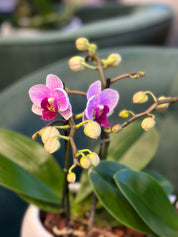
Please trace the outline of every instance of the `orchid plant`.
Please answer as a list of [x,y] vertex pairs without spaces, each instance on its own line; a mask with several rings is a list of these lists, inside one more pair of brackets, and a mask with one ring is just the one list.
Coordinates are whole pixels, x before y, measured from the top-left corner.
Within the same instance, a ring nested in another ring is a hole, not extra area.
[[[151,236],[170,237],[178,237],[178,216],[173,205],[169,201],[168,196],[172,191],[172,185],[160,174],[143,170],[152,158],[156,149],[152,144],[157,142],[157,132],[155,128],[155,119],[154,110],[163,111],[167,109],[169,105],[178,101],[178,97],[156,97],[151,91],[139,91],[133,95],[133,103],[146,103],[151,96],[153,102],[145,111],[136,114],[131,110],[124,109],[118,113],[117,123],[113,124],[111,115],[119,109],[119,92],[110,87],[124,78],[138,79],[145,76],[144,72],[132,72],[110,79],[106,79],[104,72],[107,68],[116,67],[121,63],[121,56],[117,54],[111,54],[105,59],[100,59],[97,54],[97,46],[84,38],[80,38],[75,41],[78,50],[87,52],[86,57],[74,56],[69,61],[69,68],[75,72],[79,72],[87,68],[99,71],[99,78],[90,85],[87,91],[70,90],[57,75],[48,74],[46,78],[46,85],[39,84],[32,86],[29,90],[29,96],[32,102],[32,112],[39,116],[39,119],[46,121],[46,125],[32,135],[32,140],[14,132],[2,129],[0,139],[2,146],[0,150],[0,166],[2,170],[0,174],[0,184],[14,191],[27,202],[34,204],[46,213],[44,222],[46,227],[55,235],[61,236],[62,231],[58,227],[58,214],[66,216],[66,235],[78,236],[71,225],[71,220],[75,221],[85,217],[88,212],[88,228],[80,231],[86,234],[96,224],[98,215],[104,215],[105,219],[111,225],[123,225]],[[87,146],[79,149],[76,144],[75,136],[81,129],[86,136],[97,141],[97,147],[89,149]],[[87,100],[85,109],[78,114],[72,109],[71,93]],[[64,153],[60,158],[65,160],[63,170],[60,167],[51,154],[59,150],[64,145]],[[134,150],[138,150],[144,146],[145,152],[139,160],[134,155]],[[77,185],[80,178],[80,188],[75,196],[71,191]],[[145,136],[148,136],[154,143],[145,144]],[[43,146],[33,140],[41,139]],[[130,150],[131,155],[126,156],[122,155]],[[123,123],[119,122],[120,118],[125,119]],[[134,142],[139,138],[140,145]],[[135,120],[142,119],[141,124]]]

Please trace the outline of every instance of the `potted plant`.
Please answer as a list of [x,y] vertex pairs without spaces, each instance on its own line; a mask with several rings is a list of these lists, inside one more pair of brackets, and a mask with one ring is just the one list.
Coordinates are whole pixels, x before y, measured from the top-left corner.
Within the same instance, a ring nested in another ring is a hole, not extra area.
[[[14,191],[23,199],[38,206],[41,210],[40,215],[42,223],[50,232],[46,235],[69,236],[116,236],[120,229],[119,225],[125,226],[148,235],[169,237],[178,235],[178,217],[174,208],[170,203],[167,196],[171,191],[171,185],[161,176],[156,173],[141,170],[148,164],[156,150],[156,144],[158,140],[158,134],[154,128],[155,120],[154,110],[162,111],[167,109],[169,105],[178,101],[178,97],[168,97],[162,96],[157,98],[151,91],[140,91],[135,93],[133,97],[133,103],[143,104],[150,98],[151,102],[142,112],[136,113],[129,109],[124,109],[119,112],[119,117],[126,120],[120,123],[118,118],[114,125],[110,119],[110,115],[116,110],[119,99],[119,93],[114,89],[114,84],[126,78],[137,80],[145,75],[144,72],[134,72],[106,79],[104,73],[106,69],[118,66],[122,60],[119,54],[111,54],[106,58],[100,59],[97,54],[97,46],[84,38],[79,38],[76,42],[77,49],[88,52],[86,57],[74,56],[69,61],[70,68],[75,72],[83,70],[87,67],[93,70],[98,70],[99,74],[98,78],[89,86],[87,91],[73,90],[65,85],[55,74],[48,74],[46,78],[46,85],[39,84],[31,87],[28,93],[33,104],[32,111],[48,123],[33,134],[32,138],[36,140],[39,136],[42,141],[43,146],[19,134],[7,130],[1,129],[0,165],[2,169],[0,176],[0,181],[2,185]],[[69,194],[69,183],[75,183],[78,175],[78,167],[86,171],[81,176],[81,185],[76,195]],[[72,103],[72,96],[84,97],[86,104],[83,110],[75,113]],[[59,159],[65,160],[63,172],[50,153],[54,153],[59,148],[64,152]],[[86,137],[94,141],[90,149],[85,142]],[[26,227],[22,227],[22,237],[31,236],[25,233]],[[134,121],[138,119],[142,119],[141,125]],[[62,115],[62,119],[55,119],[58,114]],[[31,234],[35,235],[29,223]],[[137,159],[140,152],[142,159]],[[80,145],[76,145],[77,138]]]

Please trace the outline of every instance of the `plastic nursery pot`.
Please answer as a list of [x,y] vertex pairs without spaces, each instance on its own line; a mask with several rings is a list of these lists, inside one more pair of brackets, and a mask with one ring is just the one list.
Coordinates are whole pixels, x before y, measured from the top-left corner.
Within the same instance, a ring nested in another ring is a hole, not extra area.
[[[40,211],[37,207],[33,205],[29,205],[29,206],[27,209],[23,218],[23,220],[21,228],[21,237],[55,237],[44,227],[40,218]],[[106,236],[122,236],[121,235],[121,233],[126,234],[127,234],[128,237],[130,236],[135,237],[145,237],[147,236],[136,231],[132,230],[128,228],[120,227],[116,227],[113,229],[114,234],[110,233],[112,232],[108,232],[108,235],[105,232]],[[169,198],[172,204],[173,203],[175,202],[176,196],[172,195]],[[178,211],[178,201],[176,207]],[[96,232],[95,231],[95,235],[96,237]],[[99,232],[98,234],[97,236],[99,236]],[[88,235],[91,236],[93,235]]]
[[[132,95],[139,90],[150,90],[157,96],[176,96],[178,93],[178,50],[176,49],[153,47],[132,47],[120,48],[116,47],[98,51],[98,55],[105,59],[111,53],[121,53],[122,61],[119,67],[106,70],[106,77],[113,78],[119,75],[135,71],[142,71],[146,72],[146,76],[138,80],[130,79],[124,79],[112,86],[119,91],[120,97],[119,104],[113,115],[114,123],[118,120],[118,112],[123,109],[133,109],[135,112],[142,111],[142,105],[132,105]],[[69,89],[75,89],[87,91],[88,87],[94,80],[98,79],[98,72],[87,69],[79,73],[72,72],[68,67],[68,58],[58,61],[41,69],[36,72],[21,79],[13,85],[1,92],[0,97],[0,109],[1,113],[0,120],[0,127],[14,130],[31,137],[33,133],[43,127],[46,123],[39,119],[39,117],[31,112],[31,102],[28,95],[28,91],[30,87],[36,84],[45,84],[45,78],[47,74],[51,73],[55,74],[61,78]],[[172,182],[175,188],[175,192],[178,192],[177,177],[178,158],[177,160],[178,149],[177,142],[178,138],[177,127],[178,105],[175,104],[170,106],[167,112],[163,113],[156,113],[156,125],[161,137],[159,146],[156,155],[151,164],[151,168],[160,172]],[[11,199],[8,204],[7,209],[4,209],[4,204],[9,196],[9,192],[4,192],[0,197],[0,210],[6,210],[0,218],[0,236],[6,236],[7,228],[10,236],[14,235],[18,236],[17,232],[10,232],[13,223],[19,221],[20,217],[17,218],[11,210],[17,209],[22,210],[20,206],[21,200]],[[82,101],[80,96],[73,95],[69,97],[71,98],[74,113],[78,113],[85,108],[86,102],[84,97]],[[77,147],[86,147],[91,140],[80,139],[80,144],[76,136]],[[63,152],[62,149],[55,153],[57,160]],[[79,132],[78,137],[82,136]],[[108,121],[112,121],[111,117]],[[9,224],[10,217],[12,218]],[[61,159],[59,159],[62,165]]]
[[82,26],[74,30],[63,30],[39,31],[30,31],[30,33],[18,31],[6,36],[0,35],[0,69],[1,73],[0,90],[6,87],[26,74],[55,61],[68,56],[74,55],[76,52],[74,45],[76,38],[81,37],[86,37],[98,44],[100,48],[123,45],[136,45],[140,44],[144,45],[149,44],[159,45],[164,43],[167,37],[170,26],[173,18],[173,14],[169,7],[162,5],[147,5],[143,6],[137,5],[132,6],[116,5],[105,5],[98,7],[93,7],[81,8],[79,12],[75,14],[82,22]]
[[[21,233],[20,237],[53,237],[55,236],[48,231],[47,231],[43,225],[40,219],[40,211],[36,206],[32,205],[30,205],[26,211],[26,212],[24,216],[22,224]],[[105,234],[105,236],[120,236],[120,234],[117,234],[116,229],[112,230],[116,233],[114,234],[111,233],[113,232],[110,232],[102,230],[97,229],[99,230],[94,229],[93,231],[94,235],[91,234],[87,235],[88,236],[98,236],[102,233],[103,234]],[[140,233],[126,228],[121,227],[117,227],[121,234],[121,232],[127,231],[127,236],[138,237],[144,237],[145,235]],[[76,234],[74,234],[74,236],[87,236],[85,235],[86,234],[81,235],[81,231],[76,230]],[[62,234],[59,236],[67,236]],[[101,233],[98,232],[101,231]],[[65,228],[64,231],[65,233]],[[61,232],[63,231],[62,229]],[[79,233],[80,231],[80,235],[79,234]]]
[[27,210],[24,216],[21,231],[21,237],[53,237],[53,235],[48,232],[44,227],[41,222],[39,217],[40,213],[39,209],[36,206],[30,205]]

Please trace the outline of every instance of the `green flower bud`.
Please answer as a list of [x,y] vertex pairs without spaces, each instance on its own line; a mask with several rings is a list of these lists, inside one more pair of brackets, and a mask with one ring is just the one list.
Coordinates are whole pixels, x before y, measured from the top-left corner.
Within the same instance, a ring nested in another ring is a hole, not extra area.
[[122,110],[121,112],[120,110],[119,117],[124,118],[128,118],[129,114],[130,113],[126,110]]
[[85,59],[82,57],[79,56],[76,56],[72,57],[69,61],[69,66],[72,71],[76,72],[83,71],[85,68],[85,66],[81,63],[85,62]]
[[43,143],[45,143],[47,139],[51,137],[55,137],[59,135],[60,135],[60,134],[57,128],[56,128],[52,126],[49,126],[45,128],[40,130],[40,132],[41,138]]
[[37,132],[33,134],[32,137],[33,140],[36,140],[38,137],[39,132]]
[[[161,111],[163,111],[167,109],[169,105],[169,103],[163,103],[165,104],[161,104],[156,107],[156,110]],[[161,100],[159,101],[166,99],[170,98],[171,97],[166,97],[162,96],[157,99],[159,100]]]
[[89,121],[91,122],[88,122],[84,128],[84,131],[85,135],[91,138],[96,139],[100,136],[101,132],[101,128],[99,124],[98,123],[94,121]]
[[100,159],[98,155],[94,152],[91,153],[87,155],[89,158],[91,162],[92,166],[96,167],[99,163],[100,161]]
[[145,131],[149,131],[150,130],[154,127],[156,122],[155,121],[152,117],[148,117],[146,118],[142,121],[141,126]]
[[90,168],[91,164],[91,162],[88,156],[83,156],[80,160],[80,164],[82,168],[86,169]]
[[97,50],[97,45],[93,43],[91,45],[90,43],[89,50],[90,51],[93,53],[95,53]]
[[75,43],[76,44],[76,48],[81,51],[85,51],[88,50],[89,44],[89,43],[88,39],[87,39],[83,37],[82,38],[78,38]]
[[112,127],[112,131],[113,133],[117,133],[121,131],[122,130],[122,126],[119,124],[117,124]]
[[70,183],[74,183],[76,180],[76,174],[72,172],[69,172],[67,175],[67,181]]
[[140,91],[136,93],[133,95],[133,103],[140,103],[138,104],[144,103],[148,100],[148,96],[142,91]]
[[61,145],[58,139],[53,137],[49,137],[45,142],[44,144],[44,148],[47,152],[52,153],[53,153],[59,149]]
[[107,59],[108,63],[108,65],[112,67],[116,67],[120,64],[121,60],[121,56],[118,54],[112,54],[110,55],[109,55]]

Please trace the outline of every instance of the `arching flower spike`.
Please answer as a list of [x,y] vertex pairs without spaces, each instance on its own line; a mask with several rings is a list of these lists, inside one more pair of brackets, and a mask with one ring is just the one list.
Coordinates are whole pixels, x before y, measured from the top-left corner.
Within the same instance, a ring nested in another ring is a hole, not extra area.
[[101,88],[101,82],[99,81],[97,81],[90,85],[90,86],[87,93],[87,100],[88,100],[86,108],[84,112],[83,120],[89,120],[98,122],[102,127],[106,127],[110,126],[107,117],[111,115],[118,102],[119,98],[119,95],[117,91],[112,89],[108,88],[102,91]]
[[57,115],[59,112],[67,121],[72,115],[72,111],[68,96],[65,90],[64,89],[62,81],[55,75],[51,74],[48,74],[46,78],[46,85],[39,84],[31,87],[29,91],[29,95],[31,100],[33,103],[32,107],[32,111],[36,114],[42,116],[41,120],[50,120],[54,119]]

